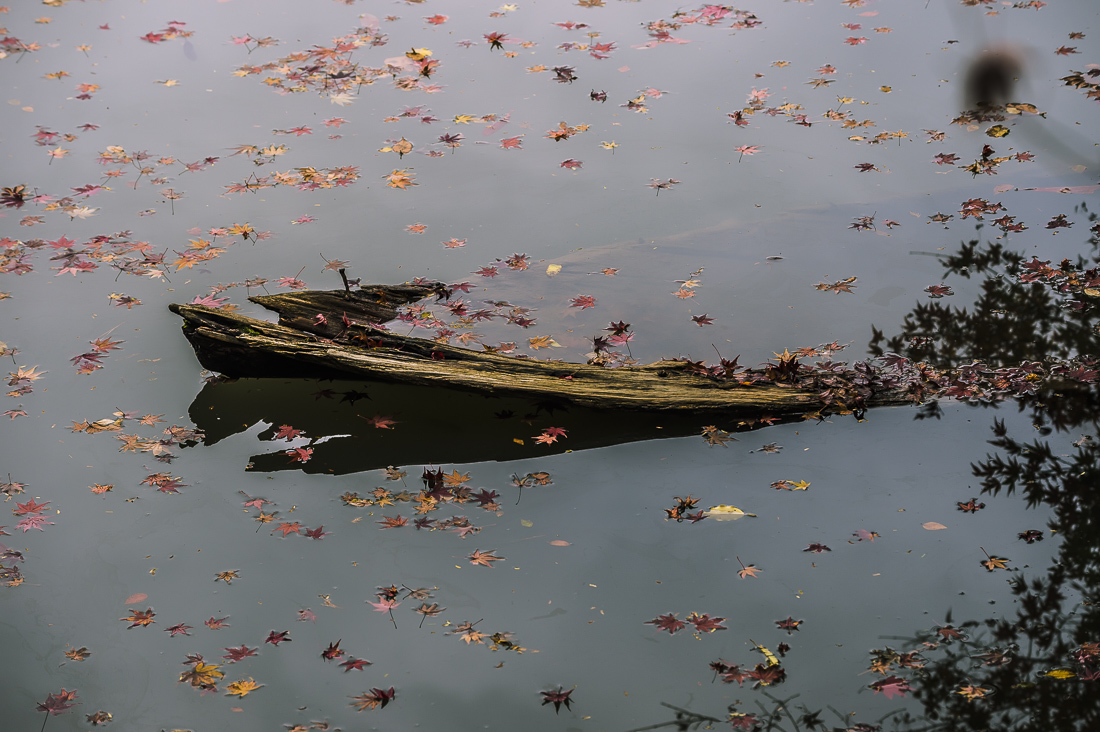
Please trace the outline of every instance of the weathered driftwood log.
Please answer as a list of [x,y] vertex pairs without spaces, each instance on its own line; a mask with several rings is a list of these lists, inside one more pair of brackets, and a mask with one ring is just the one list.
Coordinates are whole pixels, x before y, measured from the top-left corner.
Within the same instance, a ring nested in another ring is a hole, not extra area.
[[[751,379],[715,379],[695,373],[691,362],[671,361],[617,368],[511,357],[489,352],[484,353],[423,339],[402,336],[374,327],[394,318],[399,306],[439,292],[440,286],[368,286],[359,291],[303,291],[248,298],[280,315],[278,324],[199,305],[173,304],[168,307],[184,319],[183,329],[203,367],[233,377],[292,377],[378,380],[471,390],[479,393],[549,399],[600,409],[788,414],[817,412],[823,405],[816,390],[772,382],[748,383]],[[893,390],[862,394],[859,408],[907,402],[904,392]]]

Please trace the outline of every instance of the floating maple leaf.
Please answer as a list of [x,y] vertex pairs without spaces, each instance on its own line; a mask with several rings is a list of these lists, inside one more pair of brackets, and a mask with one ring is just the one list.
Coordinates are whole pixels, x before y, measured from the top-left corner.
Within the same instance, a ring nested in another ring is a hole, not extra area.
[[272,629],[264,642],[272,644],[277,647],[281,642],[291,642],[292,640],[289,636],[289,631],[283,631],[277,632]]
[[505,557],[499,557],[492,553],[496,550],[491,550],[483,552],[480,550],[475,550],[475,552],[468,556],[468,558],[472,564],[477,564],[491,568],[494,561],[502,561]]
[[979,510],[985,508],[985,503],[977,503],[977,498],[972,498],[967,502],[957,502],[958,509],[964,512],[975,513]]
[[346,654],[342,649],[338,648],[342,640],[339,640],[334,643],[330,643],[326,649],[322,652],[321,657],[326,661],[336,659]]
[[936,299],[946,296],[950,296],[954,294],[951,288],[942,284],[934,285],[925,288],[925,292],[928,292],[931,298]]
[[664,615],[658,616],[654,619],[650,621],[645,621],[645,624],[652,624],[656,626],[659,632],[663,630],[668,632],[670,635],[675,633],[685,627],[685,623],[677,618],[675,613],[671,613]]
[[751,564],[746,566],[737,556],[737,560],[741,565],[742,569],[738,571],[739,576],[743,579],[747,577],[756,577],[758,573],[763,571]]
[[304,447],[302,448],[295,448],[285,451],[285,454],[291,457],[290,462],[300,461],[304,463],[310,461],[314,448]]
[[257,689],[262,687],[262,684],[258,684],[250,677],[236,681],[227,685],[227,696],[237,696],[242,698]]
[[231,648],[223,648],[227,653],[222,658],[227,659],[231,664],[249,657],[256,656],[258,648],[249,648],[243,644],[239,647]]
[[743,145],[734,147],[733,150],[739,153],[738,162],[741,162],[742,157],[745,155],[753,155],[760,150],[760,146]]
[[54,525],[54,522],[46,521],[44,516],[35,515],[26,517],[17,522],[16,527],[20,529],[25,533],[32,528],[43,531],[42,526],[45,525]]
[[971,684],[965,684],[956,689],[952,693],[958,694],[970,701],[983,698],[991,693],[993,689],[978,686]]
[[47,712],[47,717],[62,714],[77,705],[73,701],[77,696],[77,690],[68,691],[63,688],[58,694],[49,693],[46,700],[38,704],[36,711]]
[[572,700],[570,696],[575,689],[571,689],[567,691],[563,691],[563,687],[559,686],[557,691],[552,690],[548,691],[541,691],[543,698],[542,705],[553,703],[557,714],[561,706],[564,704],[569,711]]
[[359,659],[349,656],[347,660],[340,664],[340,667],[344,668],[346,674],[352,670],[362,670],[367,666],[373,664],[369,660],[363,659]]
[[716,617],[712,617],[708,614],[699,615],[698,613],[693,612],[685,619],[694,626],[696,632],[704,632],[711,633],[720,630],[725,630],[728,628],[720,624],[727,618]]
[[994,571],[996,569],[1007,569],[1007,563],[1009,559],[988,554],[982,546],[982,550],[988,558],[980,563],[990,572]]
[[784,629],[788,631],[788,635],[791,635],[795,631],[799,630],[799,626],[805,621],[799,620],[795,620],[790,615],[787,619],[779,621],[775,621],[779,629]]
[[874,683],[869,686],[876,693],[883,693],[888,700],[896,696],[906,696],[905,692],[911,690],[906,679],[895,676],[890,676]]
[[194,687],[206,690],[215,690],[215,685],[217,681],[224,677],[224,673],[219,670],[221,664],[207,664],[201,655],[192,654],[184,661],[184,665],[191,666],[190,670],[181,673],[179,681],[188,683]]
[[350,705],[356,707],[359,712],[363,711],[367,709],[384,708],[389,702],[395,699],[395,690],[393,686],[388,690],[384,690],[377,688],[372,688],[369,692],[365,692],[361,695],[350,697],[354,700]]
[[155,613],[151,607],[145,611],[133,610],[129,616],[119,619],[125,621],[132,623],[128,626],[128,629],[140,626],[147,626],[155,622],[153,619]]
[[647,186],[656,189],[658,197],[661,189],[669,189],[674,185],[681,183],[683,181],[671,178],[664,180],[653,178]]

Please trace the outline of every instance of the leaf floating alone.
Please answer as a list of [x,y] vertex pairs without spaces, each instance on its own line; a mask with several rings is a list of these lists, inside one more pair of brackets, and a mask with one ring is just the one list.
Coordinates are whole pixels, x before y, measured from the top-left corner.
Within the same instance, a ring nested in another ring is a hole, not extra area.
[[395,690],[393,686],[388,690],[384,690],[377,688],[372,688],[369,692],[365,692],[358,696],[351,697],[353,701],[350,706],[355,706],[359,712],[369,709],[383,708],[391,701],[395,699]]
[[705,515],[708,517],[718,521],[731,521],[739,519],[743,517],[756,517],[756,514],[748,513],[732,505],[721,504],[707,509]]
[[984,698],[992,693],[992,689],[968,684],[961,686],[952,693],[960,694],[969,701]]
[[763,571],[752,564],[746,566],[737,556],[737,560],[741,565],[742,569],[738,571],[739,576],[743,579],[747,577],[756,577],[757,573]]
[[559,686],[558,691],[544,691],[540,692],[543,697],[542,706],[553,702],[556,714],[563,703],[569,711],[572,700],[569,695],[576,689],[571,689],[567,691],[563,691],[563,687]]
[[468,558],[472,564],[479,564],[490,568],[494,565],[490,564],[495,561],[500,561],[504,559],[504,557],[499,557],[494,555],[492,550],[484,552],[480,550],[475,550]]
[[942,530],[948,528],[944,525],[933,521],[922,523],[922,527],[927,530],[933,531],[934,530]]

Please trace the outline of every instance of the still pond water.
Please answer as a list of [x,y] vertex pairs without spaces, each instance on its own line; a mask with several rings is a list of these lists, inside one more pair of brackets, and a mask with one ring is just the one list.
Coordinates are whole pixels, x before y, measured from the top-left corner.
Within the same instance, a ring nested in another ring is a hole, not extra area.
[[[0,437],[0,479],[12,517],[2,531],[3,729],[337,729],[633,730],[669,722],[749,729],[1091,729],[1100,722],[1093,682],[1100,653],[1096,370],[1079,356],[1097,353],[1095,272],[1061,291],[1019,278],[1018,261],[1096,263],[1098,9],[1093,2],[766,2],[739,8],[659,2],[463,2],[26,0],[3,8],[3,216],[0,220],[0,348],[12,363]],[[582,362],[610,322],[631,323],[633,359],[737,357],[751,367],[784,352],[838,344],[804,360],[863,360],[877,328],[883,349],[945,368],[984,359],[994,368],[1078,357],[1073,382],[984,407],[952,401],[791,424],[716,424],[739,438],[718,446],[699,437],[712,420],[622,416],[379,384],[216,379],[199,366],[167,304],[198,299],[268,318],[248,294],[340,286],[326,261],[339,260],[365,284],[427,279],[469,284],[466,305],[519,316],[472,323],[433,303],[452,342]],[[998,108],[970,114],[964,79],[983,56],[1013,81]],[[472,498],[417,515],[423,470],[442,470]],[[755,517],[673,522],[666,511],[690,495],[701,508],[732,504]]]

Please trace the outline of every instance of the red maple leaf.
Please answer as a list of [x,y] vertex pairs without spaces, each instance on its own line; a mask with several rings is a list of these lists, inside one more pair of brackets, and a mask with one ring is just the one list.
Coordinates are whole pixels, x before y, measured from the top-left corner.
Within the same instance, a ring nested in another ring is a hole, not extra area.
[[568,711],[573,700],[569,697],[575,689],[571,689],[567,691],[563,691],[563,687],[559,686],[557,691],[550,690],[540,692],[543,697],[542,706],[553,702],[556,714],[560,710],[560,706],[564,704]]
[[776,621],[778,628],[787,630],[789,635],[798,630],[800,624],[805,621],[799,620],[795,620],[790,615],[786,620]]
[[77,694],[77,690],[66,691],[63,687],[58,694],[49,693],[46,700],[38,704],[37,711],[47,712],[50,715],[58,715],[67,711],[77,705],[69,703],[75,699]]
[[377,688],[372,688],[369,692],[365,692],[361,695],[350,697],[353,699],[352,706],[357,707],[357,711],[362,711],[366,709],[384,708],[384,706],[395,698],[395,690],[393,686],[388,690],[384,690]]
[[363,659],[359,659],[349,656],[347,660],[339,665],[344,668],[346,673],[354,669],[359,670],[363,670],[368,665],[373,664],[369,660]]
[[173,637],[178,634],[182,634],[188,636],[191,634],[187,632],[193,627],[182,623],[178,624],[165,629],[165,632],[170,632],[171,636]]
[[596,298],[589,295],[580,295],[575,298],[570,299],[571,307],[577,307],[584,309],[594,307],[596,303]]
[[289,636],[289,631],[285,631],[277,632],[273,630],[270,631],[268,636],[265,640],[265,643],[269,643],[278,646],[279,643],[284,642],[291,642],[292,640]]
[[13,515],[20,516],[28,514],[39,514],[45,510],[50,501],[46,501],[40,504],[36,503],[34,499],[22,504],[17,504],[18,508],[13,511]]
[[304,463],[308,461],[311,457],[314,449],[306,447],[307,448],[296,448],[286,451],[285,454],[292,457],[291,458],[290,462],[300,461]]
[[282,531],[282,538],[284,538],[290,533],[301,534],[302,527],[300,523],[295,521],[296,522],[281,522],[277,528],[272,533],[272,534],[278,531]]
[[389,429],[398,422],[391,416],[376,415],[369,418],[364,418],[370,425],[380,429]]
[[226,659],[231,663],[239,661],[245,658],[257,655],[257,649],[251,649],[242,643],[242,646],[235,648],[223,648],[227,653],[221,657]]
[[756,665],[753,671],[747,673],[746,676],[750,678],[757,679],[754,688],[782,682],[785,678],[785,670],[779,665],[766,666],[762,663]]
[[297,437],[301,432],[301,430],[296,429],[288,425],[281,425],[272,439],[287,439],[288,441]]
[[218,630],[223,628],[230,627],[225,621],[228,620],[228,616],[220,619],[212,617],[203,623],[212,630]]
[[323,532],[323,524],[315,529],[308,529],[304,531],[304,535],[315,540],[321,540],[324,536],[328,535],[332,532]]
[[906,696],[905,692],[910,690],[907,680],[896,676],[890,676],[870,685],[870,688],[876,693],[882,692],[888,700],[896,696]]
[[802,551],[807,552],[821,553],[827,551],[832,551],[829,547],[823,544],[817,543],[811,543],[807,548]]
[[47,521],[45,516],[36,515],[32,516],[28,516],[17,522],[16,527],[21,529],[25,533],[32,528],[33,528],[43,532],[42,525],[54,525],[54,522]]
[[501,148],[506,149],[522,149],[522,143],[521,136],[515,136],[517,137],[505,138],[500,141]]
[[677,618],[675,613],[671,613],[665,615],[659,616],[653,620],[644,622],[644,624],[652,624],[656,626],[659,632],[664,629],[671,635],[685,627],[685,623]]
[[688,616],[687,621],[693,624],[696,632],[713,632],[719,630],[726,630],[726,626],[721,625],[725,618],[716,617],[712,618],[709,614],[699,615],[695,612]]
[[697,316],[692,316],[691,319],[697,324],[701,327],[713,323],[714,319],[709,317],[705,314]]
[[334,643],[330,643],[328,647],[322,652],[321,657],[327,661],[335,659],[345,655],[345,652],[341,649],[339,647],[341,640],[339,640]]

